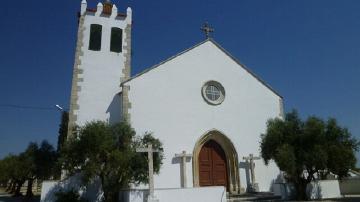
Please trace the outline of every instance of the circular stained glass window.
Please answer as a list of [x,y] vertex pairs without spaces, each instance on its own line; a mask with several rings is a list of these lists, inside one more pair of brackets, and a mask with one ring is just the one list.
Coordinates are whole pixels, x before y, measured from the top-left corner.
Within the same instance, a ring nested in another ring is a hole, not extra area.
[[213,81],[207,81],[202,88],[202,93],[204,100],[210,104],[215,105],[221,104],[224,100],[225,96],[225,91],[223,87],[219,82]]

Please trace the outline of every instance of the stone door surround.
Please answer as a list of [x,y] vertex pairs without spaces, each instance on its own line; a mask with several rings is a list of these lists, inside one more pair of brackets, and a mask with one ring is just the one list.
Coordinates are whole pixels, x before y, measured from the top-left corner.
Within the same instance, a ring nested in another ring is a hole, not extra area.
[[212,140],[219,144],[223,149],[225,153],[226,157],[227,165],[227,175],[229,192],[232,194],[239,194],[241,189],[240,188],[240,184],[238,156],[235,148],[231,140],[218,130],[213,129],[207,132],[199,138],[195,145],[193,153],[193,183],[194,187],[200,187],[199,178],[199,156],[201,149],[206,142]]

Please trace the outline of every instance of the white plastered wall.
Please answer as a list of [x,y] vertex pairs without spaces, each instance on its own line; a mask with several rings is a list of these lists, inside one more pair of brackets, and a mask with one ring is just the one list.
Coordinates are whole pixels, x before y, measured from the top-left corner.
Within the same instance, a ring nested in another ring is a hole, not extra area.
[[[273,92],[240,66],[210,41],[203,44],[151,70],[146,73],[127,82],[126,85],[130,85],[129,98],[132,106],[129,111],[132,125],[139,135],[147,131],[151,132],[162,141],[164,147],[165,159],[159,175],[155,177],[155,188],[165,188],[180,187],[180,164],[176,163],[174,155],[184,150],[188,153],[192,153],[197,140],[209,130],[215,129],[223,133],[233,142],[239,157],[239,162],[243,162],[242,157],[252,153],[259,156],[259,147],[260,135],[265,132],[266,123],[269,118],[279,117],[281,111],[279,101],[280,97]],[[206,103],[201,94],[202,85],[209,80],[219,81],[225,89],[226,94],[224,102],[216,107]],[[276,178],[280,171],[273,163],[266,167],[262,160],[258,160],[255,167],[256,177],[261,191],[269,191],[272,180]],[[192,162],[187,162],[187,181],[190,188],[193,184]],[[244,169],[240,169],[241,188],[246,188],[246,178]]]

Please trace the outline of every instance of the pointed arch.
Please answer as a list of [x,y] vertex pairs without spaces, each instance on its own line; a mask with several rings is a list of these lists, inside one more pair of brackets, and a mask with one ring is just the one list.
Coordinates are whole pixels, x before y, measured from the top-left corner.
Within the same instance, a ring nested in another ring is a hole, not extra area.
[[238,156],[234,145],[228,137],[221,132],[215,129],[214,129],[207,132],[199,138],[195,145],[193,152],[193,156],[192,160],[193,166],[193,181],[194,187],[200,187],[199,178],[199,162],[198,158],[202,147],[210,140],[214,141],[220,145],[224,151],[226,156],[227,170],[227,174],[229,193],[236,194],[240,193],[240,184]]

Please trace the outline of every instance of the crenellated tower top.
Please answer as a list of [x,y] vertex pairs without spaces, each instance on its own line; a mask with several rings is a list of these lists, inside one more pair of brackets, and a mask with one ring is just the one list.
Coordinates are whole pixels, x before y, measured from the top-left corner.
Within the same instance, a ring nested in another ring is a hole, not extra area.
[[97,4],[96,8],[88,8],[87,6],[87,2],[86,0],[82,0],[81,4],[81,8],[80,15],[93,14],[91,15],[99,16],[115,18],[124,18],[131,19],[132,15],[132,10],[129,6],[127,9],[126,14],[124,13],[118,12],[118,7],[109,0],[106,0]]

